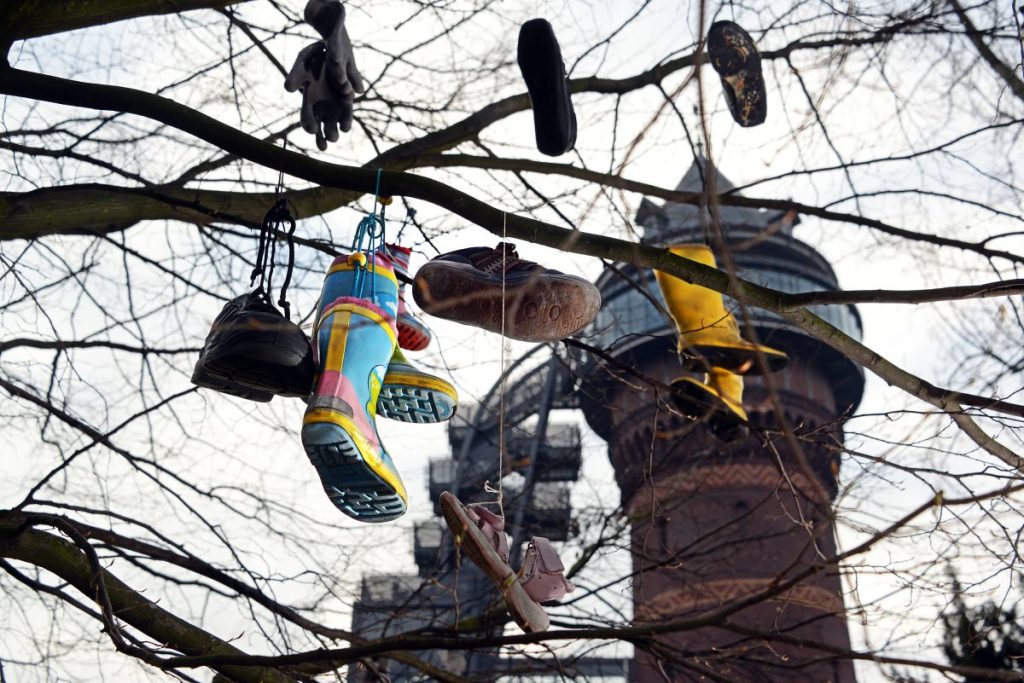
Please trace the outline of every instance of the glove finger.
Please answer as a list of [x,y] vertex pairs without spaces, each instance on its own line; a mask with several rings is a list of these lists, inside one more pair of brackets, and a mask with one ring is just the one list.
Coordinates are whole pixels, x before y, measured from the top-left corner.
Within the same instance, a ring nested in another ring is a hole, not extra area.
[[286,91],[290,92],[294,92],[301,88],[304,84],[310,80],[310,75],[302,62],[301,57],[299,57],[285,79],[284,84]]
[[293,92],[312,80],[312,74],[310,73],[309,66],[311,57],[323,49],[320,43],[313,43],[300,51],[297,56],[295,61],[285,80],[285,87],[288,92]]
[[349,81],[347,70],[343,64],[333,60],[329,60],[327,67],[327,74],[331,88],[338,95],[345,96],[354,92],[352,84]]
[[340,108],[332,106],[329,113],[323,119],[324,134],[327,140],[331,142],[337,142],[339,139],[338,121],[340,114]]
[[317,131],[318,127],[314,111],[314,102],[311,91],[308,87],[303,93],[303,101],[300,113],[300,123],[303,129],[308,133],[313,133]]
[[355,92],[360,93],[364,93],[366,89],[363,79],[353,59],[348,62],[347,69],[348,80]]
[[351,130],[353,121],[353,101],[351,96],[341,100],[340,104],[338,121],[341,131],[348,133]]
[[321,132],[317,129],[316,136],[316,145],[320,151],[326,151],[328,147],[327,142]]

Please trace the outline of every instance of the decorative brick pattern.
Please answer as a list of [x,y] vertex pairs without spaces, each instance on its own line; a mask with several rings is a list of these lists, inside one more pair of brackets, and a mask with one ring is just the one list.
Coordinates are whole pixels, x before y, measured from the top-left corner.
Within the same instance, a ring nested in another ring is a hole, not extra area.
[[[748,579],[727,579],[707,581],[665,591],[655,596],[646,596],[643,604],[637,607],[635,618],[636,622],[657,622],[689,615],[696,612],[708,612],[762,592],[769,588],[772,580],[768,578],[752,578]],[[841,614],[844,608],[842,598],[822,587],[811,585],[799,585],[768,599],[773,602],[797,605],[831,614]]]

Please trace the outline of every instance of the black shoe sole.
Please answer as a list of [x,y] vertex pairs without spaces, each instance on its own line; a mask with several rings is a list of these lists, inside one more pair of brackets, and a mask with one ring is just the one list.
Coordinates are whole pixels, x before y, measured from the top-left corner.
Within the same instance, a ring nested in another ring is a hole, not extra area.
[[576,139],[576,120],[566,79],[564,63],[557,40],[550,25],[546,20],[537,18],[526,22],[520,29],[517,52],[518,63],[532,102],[537,149],[547,156],[559,156],[572,149]]
[[721,78],[730,112],[736,122],[744,127],[752,127],[764,122],[767,114],[766,91],[759,54],[749,33],[733,22],[721,21],[713,23],[708,32],[708,49],[709,61]]
[[201,359],[197,364],[190,382],[200,387],[214,390],[229,395],[258,402],[270,402],[274,396],[272,392],[255,389],[211,373],[205,364],[205,359]]
[[504,300],[500,276],[482,273],[470,265],[447,261],[431,261],[418,270],[413,289],[414,298],[421,309],[429,314],[501,334],[504,310],[504,337],[531,342],[558,341],[578,332],[593,320],[602,304],[600,294],[592,283],[574,276],[558,273],[517,274],[506,279]]

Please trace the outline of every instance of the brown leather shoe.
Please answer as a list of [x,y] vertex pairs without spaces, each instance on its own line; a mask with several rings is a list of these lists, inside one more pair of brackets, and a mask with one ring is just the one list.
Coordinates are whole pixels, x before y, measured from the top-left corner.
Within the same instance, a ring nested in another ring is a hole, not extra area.
[[422,310],[435,316],[474,326],[515,339],[533,342],[557,341],[578,332],[594,319],[602,303],[597,287],[585,279],[545,268],[535,263],[518,258],[515,246],[510,243],[500,243],[497,248],[477,247],[459,250],[436,257],[418,270],[413,285],[414,299]]

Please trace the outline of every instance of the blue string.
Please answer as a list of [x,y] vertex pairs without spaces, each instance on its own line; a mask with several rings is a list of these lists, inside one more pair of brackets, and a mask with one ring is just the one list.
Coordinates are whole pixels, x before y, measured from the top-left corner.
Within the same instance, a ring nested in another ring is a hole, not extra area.
[[[375,274],[376,268],[376,256],[378,248],[383,248],[386,242],[385,227],[385,215],[386,207],[379,203],[382,171],[378,169],[376,177],[374,200],[374,210],[363,217],[358,225],[352,246],[352,252],[369,252],[369,270]],[[365,282],[365,274],[366,268],[357,268],[355,279],[355,295],[362,299]],[[375,277],[371,281],[371,301],[376,304]]]

